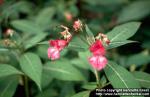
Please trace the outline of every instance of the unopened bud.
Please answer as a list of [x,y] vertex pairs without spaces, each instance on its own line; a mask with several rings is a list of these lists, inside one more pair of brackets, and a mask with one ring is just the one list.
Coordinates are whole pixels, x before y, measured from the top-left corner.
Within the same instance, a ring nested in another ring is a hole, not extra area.
[[77,31],[81,30],[82,32],[82,26],[83,26],[81,21],[79,20],[78,20],[74,22],[73,27],[75,31]]
[[67,21],[72,21],[73,17],[73,15],[69,12],[65,12],[65,14],[64,14]]
[[14,30],[11,29],[7,29],[5,33],[6,33],[6,36],[11,36],[12,37],[14,33]]

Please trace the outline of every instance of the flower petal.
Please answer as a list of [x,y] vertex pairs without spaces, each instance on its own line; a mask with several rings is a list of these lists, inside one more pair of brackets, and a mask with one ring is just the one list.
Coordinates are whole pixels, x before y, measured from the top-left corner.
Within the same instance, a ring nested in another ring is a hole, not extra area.
[[88,59],[89,63],[93,66],[92,67],[98,70],[102,70],[106,65],[107,63],[107,59],[103,56],[99,55],[95,55],[91,57]]
[[54,47],[49,47],[48,50],[48,58],[52,60],[55,60],[60,58],[60,53],[58,49]]
[[89,47],[90,51],[94,54],[92,55],[105,55],[105,49],[101,41],[99,40],[96,41],[96,42],[92,44],[90,48]]

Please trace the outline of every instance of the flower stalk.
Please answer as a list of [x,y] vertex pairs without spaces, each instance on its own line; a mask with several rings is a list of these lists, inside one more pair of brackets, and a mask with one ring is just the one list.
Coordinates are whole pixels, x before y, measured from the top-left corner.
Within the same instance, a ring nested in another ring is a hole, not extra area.
[[96,80],[98,88],[101,88],[102,86],[101,82],[100,81],[99,74],[98,76],[98,71],[95,69],[94,69]]
[[26,97],[30,97],[29,94],[29,90],[28,81],[28,77],[26,76],[24,77],[24,81],[25,93]]

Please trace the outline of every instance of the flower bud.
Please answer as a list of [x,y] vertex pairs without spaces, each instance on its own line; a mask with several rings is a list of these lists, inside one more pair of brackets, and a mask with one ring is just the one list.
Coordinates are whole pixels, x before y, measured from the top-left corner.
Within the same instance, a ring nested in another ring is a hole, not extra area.
[[73,15],[69,12],[65,12],[65,14],[64,14],[67,21],[72,21],[73,19]]
[[73,25],[74,30],[77,31],[81,30],[82,32],[82,26],[83,26],[81,21],[80,20],[76,20]]
[[5,33],[7,37],[8,36],[11,36],[12,37],[14,33],[14,30],[10,29],[7,29]]

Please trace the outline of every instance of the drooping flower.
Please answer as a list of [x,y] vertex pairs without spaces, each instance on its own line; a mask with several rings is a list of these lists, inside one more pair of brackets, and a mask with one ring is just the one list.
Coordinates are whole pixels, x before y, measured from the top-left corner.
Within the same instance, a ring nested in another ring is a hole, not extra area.
[[107,60],[105,56],[106,53],[105,48],[102,43],[101,40],[96,40],[90,47],[89,49],[93,55],[93,56],[88,59],[89,63],[91,64],[94,69],[101,70],[106,66],[107,62]]
[[82,30],[82,22],[80,20],[76,20],[73,25],[73,27],[75,31]]
[[50,40],[49,42],[50,46],[54,47],[58,49],[60,52],[64,47],[65,49],[65,45],[66,47],[68,43],[66,40]]
[[64,39],[60,39],[52,40],[49,41],[49,45],[52,46],[48,48],[48,58],[54,60],[61,58],[60,57],[60,53],[68,44],[71,40],[72,36],[69,31],[69,28],[63,25],[59,26],[64,29],[66,29],[62,32],[59,33],[64,37]]
[[107,61],[106,57],[105,57],[101,55],[94,55],[88,59],[89,63],[93,66],[92,67],[98,70],[102,70],[106,65],[107,63]]
[[47,51],[48,55],[48,58],[52,60],[55,60],[60,58],[60,54],[61,50],[65,48],[67,46],[68,42],[65,40],[51,40],[50,39],[49,44],[51,47],[48,48],[48,53]]
[[94,55],[105,55],[105,49],[101,41],[100,40],[96,40],[96,42],[95,42],[91,45],[89,49],[90,49],[90,50],[93,54]]
[[48,56],[49,59],[54,60],[61,58],[60,57],[60,52],[57,48],[53,47],[49,47],[47,52]]
[[70,32],[69,33],[69,28],[63,25],[61,25],[61,28],[66,29],[63,31],[59,33],[64,37],[64,39],[68,42],[70,42],[72,38],[72,36]]

